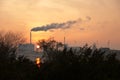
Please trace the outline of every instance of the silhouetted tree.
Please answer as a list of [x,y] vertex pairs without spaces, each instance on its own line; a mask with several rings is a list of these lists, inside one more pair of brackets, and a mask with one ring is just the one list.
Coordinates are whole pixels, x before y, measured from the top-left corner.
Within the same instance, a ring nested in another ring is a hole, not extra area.
[[63,44],[60,42],[55,41],[53,38],[49,38],[48,40],[44,40],[43,38],[43,40],[39,40],[37,43],[43,51],[44,55],[44,57],[48,60],[46,61],[50,61],[54,59],[55,57],[56,59],[56,56],[59,52],[62,48],[63,50]]
[[3,62],[8,62],[11,60],[7,60],[11,57],[12,58],[16,57],[15,56],[15,52],[17,48],[18,44],[23,43],[25,40],[23,36],[22,35],[22,34],[15,33],[11,32],[4,33],[0,32],[1,33],[0,36],[0,61]]
[[[38,79],[41,80],[119,80],[120,78],[119,76],[120,72],[120,61],[119,61],[115,58],[115,54],[110,54],[112,53],[107,54],[99,49],[93,49],[90,47],[86,45],[87,46],[81,47],[79,51],[74,51],[73,48],[68,49],[66,48],[62,51],[61,51],[57,54],[56,58],[51,61],[47,62],[41,64],[41,67],[39,71],[39,75]],[[75,53],[76,52],[78,53]]]
[[[85,47],[80,47],[78,51],[75,51],[77,50],[72,48],[68,49],[67,47],[64,48],[62,43],[60,43],[56,41],[53,39],[39,41],[38,44],[40,45],[41,49],[43,49],[46,54],[45,57],[46,55],[48,59],[46,62],[42,63],[41,64],[40,68],[37,67],[34,62],[30,61],[30,60],[23,56],[19,56],[16,60],[16,55],[14,54],[16,49],[16,42],[14,42],[15,40],[19,42],[19,41],[21,38],[17,40],[17,39],[11,39],[13,36],[9,37],[10,35],[9,33],[9,36],[5,37],[5,35],[0,35],[0,80],[42,80],[120,80],[120,61],[116,59],[116,53],[110,53],[109,51],[109,54],[98,49],[97,48],[93,49],[87,45],[83,46]],[[10,37],[11,41],[7,41]]]
[[8,33],[3,33],[5,34],[1,33],[0,36],[0,80],[33,80],[37,77],[35,77],[37,73],[37,69],[38,70],[35,64],[33,64],[35,63],[31,61],[23,56],[21,58],[21,56],[17,58],[16,59],[16,54],[15,54],[18,44],[23,43],[24,41],[24,36],[23,38],[22,34],[15,33],[11,32],[6,32]]

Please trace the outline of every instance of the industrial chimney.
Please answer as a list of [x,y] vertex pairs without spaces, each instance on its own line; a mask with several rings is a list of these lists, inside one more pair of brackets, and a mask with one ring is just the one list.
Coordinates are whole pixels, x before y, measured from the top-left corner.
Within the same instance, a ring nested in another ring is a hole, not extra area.
[[65,36],[64,38],[64,46],[65,44]]
[[30,44],[32,44],[32,32],[30,30]]
[[64,48],[66,48],[66,41],[65,43],[66,40],[64,36]]

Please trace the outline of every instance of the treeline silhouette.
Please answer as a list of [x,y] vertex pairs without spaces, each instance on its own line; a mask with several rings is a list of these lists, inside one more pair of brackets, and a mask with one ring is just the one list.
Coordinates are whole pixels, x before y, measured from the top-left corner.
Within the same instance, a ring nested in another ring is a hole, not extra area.
[[31,61],[23,56],[19,56],[17,59],[16,54],[17,45],[24,42],[24,40],[23,36],[19,35],[21,34],[10,32],[9,32],[2,34],[1,32],[0,37],[0,80],[33,80],[36,78],[33,76],[37,75],[35,74],[37,69],[36,68],[35,64]]
[[[94,49],[91,47],[86,45],[82,47],[79,48],[79,50],[71,48],[68,49],[68,48],[63,45],[63,44],[52,39],[38,41],[38,43],[40,46],[40,48],[44,50],[44,54],[43,58],[46,58],[45,62],[40,64],[40,68],[38,68],[36,64],[23,56],[18,56],[20,57],[16,58],[16,50],[17,48],[15,44],[12,43],[15,41],[16,43],[16,40],[18,41],[17,44],[19,44],[21,39],[14,39],[13,41],[7,42],[7,41],[4,37],[6,36],[4,35],[0,35],[0,80],[120,80],[120,61],[116,59],[116,53],[111,53],[107,54],[99,49],[95,48]],[[13,36],[9,35],[11,39]]]

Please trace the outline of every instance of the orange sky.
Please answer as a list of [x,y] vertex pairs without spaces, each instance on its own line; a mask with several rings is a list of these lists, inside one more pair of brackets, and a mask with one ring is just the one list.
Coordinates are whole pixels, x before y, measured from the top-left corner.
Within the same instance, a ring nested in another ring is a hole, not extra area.
[[[63,41],[63,37],[66,36],[66,42],[69,44],[78,46],[86,43],[97,43],[101,48],[101,46],[106,47],[107,45],[108,47],[107,42],[110,41],[110,47],[113,49],[120,49],[120,0],[0,0],[0,30],[2,30],[7,31],[5,30],[18,31],[23,32],[28,38],[29,40],[29,32],[31,28],[38,26],[40,26],[53,23],[58,23],[65,22],[71,20],[75,20],[79,18],[83,21],[75,25],[68,29],[64,30],[60,29],[52,31],[54,32],[49,31],[45,32],[44,31],[38,32],[32,32],[33,38],[32,38],[34,43],[37,39],[49,38],[50,37],[54,37],[56,40]],[[92,19],[88,21],[87,21],[86,16],[88,16]]]

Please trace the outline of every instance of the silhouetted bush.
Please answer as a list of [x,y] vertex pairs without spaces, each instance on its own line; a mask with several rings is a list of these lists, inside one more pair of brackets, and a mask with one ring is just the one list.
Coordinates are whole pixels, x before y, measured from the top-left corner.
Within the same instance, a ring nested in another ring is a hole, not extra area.
[[[57,52],[55,57],[51,57],[53,58],[50,62],[48,59],[48,62],[41,64],[41,67],[39,71],[39,80],[119,80],[120,78],[120,64],[119,60],[116,59],[116,55],[115,53],[111,53],[107,54],[99,49],[92,49],[91,47],[85,46],[84,47],[80,47],[80,50],[78,51],[73,50],[75,49],[69,48],[71,49],[64,48],[64,50]],[[51,52],[48,52],[48,54],[51,54]]]
[[62,43],[59,43],[54,40],[43,41],[41,42],[40,40],[38,44],[41,45],[41,49],[43,49],[46,54],[44,57],[47,58],[45,62],[41,64],[40,68],[37,67],[34,62],[31,61],[23,56],[19,56],[17,59],[15,54],[16,48],[16,46],[12,44],[12,46],[10,46],[11,42],[10,40],[10,43],[6,43],[3,38],[5,36],[1,37],[0,38],[0,80],[120,80],[120,61],[116,59],[116,53],[109,53],[109,54],[100,50],[96,48],[94,49],[88,46],[80,47],[79,50],[78,50],[71,48],[64,47]]
[[26,58],[22,56],[18,58],[16,58],[16,54],[15,53],[17,48],[17,44],[21,44],[19,43],[23,42],[23,39],[21,35],[15,34],[11,32],[6,33],[4,35],[2,34],[0,34],[0,80],[33,80],[37,77],[36,76],[38,70],[35,64],[33,64],[35,63]]

